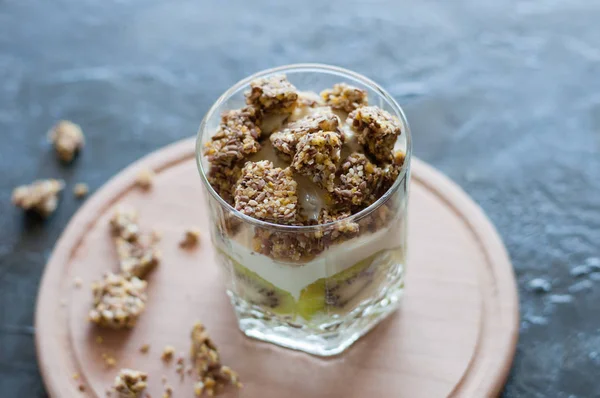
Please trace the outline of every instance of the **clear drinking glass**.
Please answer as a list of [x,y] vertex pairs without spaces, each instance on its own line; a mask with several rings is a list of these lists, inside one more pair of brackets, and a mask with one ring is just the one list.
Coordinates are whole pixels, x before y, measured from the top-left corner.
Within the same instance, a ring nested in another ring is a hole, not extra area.
[[[343,351],[397,308],[403,291],[407,240],[407,205],[411,150],[410,130],[402,110],[392,97],[373,81],[351,71],[332,66],[313,64],[297,64],[266,70],[244,79],[225,92],[210,109],[201,123],[197,140],[197,163],[206,191],[211,220],[211,236],[220,264],[225,272],[226,288],[242,331],[250,337],[321,356],[335,355]],[[299,90],[319,92],[341,81],[368,91],[370,105],[376,105],[396,116],[403,127],[395,147],[405,152],[405,160],[397,180],[382,197],[369,207],[345,219],[327,224],[304,226],[279,225],[254,219],[237,211],[216,193],[208,181],[209,164],[202,154],[203,146],[217,130],[222,111],[244,107],[245,103],[244,93],[253,79],[283,73]],[[358,226],[358,235],[348,239],[334,239],[343,226]],[[292,248],[302,254],[300,259],[281,258],[277,251]]]

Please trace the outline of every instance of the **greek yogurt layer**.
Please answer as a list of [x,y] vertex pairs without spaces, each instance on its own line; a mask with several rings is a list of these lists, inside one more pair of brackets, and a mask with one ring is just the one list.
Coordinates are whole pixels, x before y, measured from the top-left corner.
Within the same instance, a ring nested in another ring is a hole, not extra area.
[[294,299],[299,299],[301,293],[304,288],[320,279],[330,277],[351,267],[362,260],[382,251],[398,249],[403,239],[400,228],[384,228],[376,232],[362,235],[353,239],[334,245],[310,261],[301,264],[297,264],[275,260],[268,256],[253,251],[241,242],[246,241],[247,237],[242,233],[233,239],[228,239],[229,247],[220,249],[237,262],[258,275],[278,288],[291,294]]

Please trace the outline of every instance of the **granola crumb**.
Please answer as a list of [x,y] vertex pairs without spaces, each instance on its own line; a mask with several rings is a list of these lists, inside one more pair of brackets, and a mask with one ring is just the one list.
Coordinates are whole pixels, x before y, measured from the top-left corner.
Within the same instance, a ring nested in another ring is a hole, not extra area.
[[351,112],[360,107],[368,105],[367,91],[343,83],[339,84],[335,84],[332,89],[328,89],[321,92],[321,97],[327,105],[331,106],[333,109],[342,110],[346,112]]
[[349,115],[348,119],[357,136],[358,142],[372,155],[378,160],[382,162],[388,162],[392,159],[393,149],[396,142],[397,138],[401,133],[401,126],[399,120],[388,112],[380,108],[373,106],[366,106],[355,110]]
[[80,374],[76,372],[75,374],[74,372],[72,376],[73,380],[78,380],[80,378]]
[[99,334],[96,338],[96,343],[99,344],[103,344],[104,340],[105,339],[101,336]]
[[51,215],[56,210],[58,203],[58,194],[64,189],[64,181],[55,179],[48,179],[44,180],[38,180],[28,185],[21,185],[14,189],[12,193],[12,203],[17,206],[27,211],[33,211],[44,217]]
[[159,264],[161,259],[161,252],[152,245],[142,244],[139,240],[131,242],[120,237],[115,238],[115,243],[121,271],[125,274],[131,275],[139,278],[143,278]]
[[81,384],[80,385],[79,383],[78,388],[80,392],[85,392],[86,388],[85,385]]
[[147,381],[148,375],[145,373],[140,371],[129,369],[121,369],[119,373],[116,377],[113,384],[113,390],[118,394],[119,398],[139,398],[147,387]]
[[297,104],[298,94],[297,90],[287,79],[286,75],[274,75],[269,77],[261,78],[253,80],[250,84],[251,90],[246,93],[246,101],[248,105],[252,105],[264,112],[290,113]]
[[180,240],[179,246],[182,248],[189,249],[193,248],[197,246],[200,240],[201,233],[199,229],[195,227],[186,230],[183,238],[181,242]]
[[140,352],[144,354],[148,353],[150,349],[150,345],[146,343],[141,346],[139,350],[140,350]]
[[260,161],[258,162],[247,162],[242,171],[242,175],[235,192],[235,209],[247,215],[259,219],[278,223],[289,224],[295,220],[297,208],[297,198],[296,194],[297,184],[292,175],[292,170],[288,168],[283,169],[274,167],[271,161]]
[[74,186],[73,191],[73,193],[76,198],[80,199],[86,196],[89,192],[89,188],[87,184],[85,183],[78,183]]
[[80,288],[82,286],[83,282],[81,278],[79,277],[75,277],[73,281],[73,284],[75,288]]
[[125,328],[131,328],[136,324],[137,320],[145,309],[145,304],[147,299],[146,292],[147,283],[134,276],[119,274],[115,274],[108,272],[101,281],[93,282],[92,289],[94,300],[94,305],[89,314],[89,320],[94,323],[100,326],[116,329]]
[[109,222],[111,230],[112,236],[120,237],[130,242],[137,241],[139,237],[138,214],[134,208],[128,206],[120,205],[116,207],[116,208]]
[[256,108],[249,106],[244,108],[236,110],[231,110],[223,113],[218,131],[212,136],[210,141],[205,144],[204,154],[212,165],[232,166],[250,155],[259,151],[261,147],[258,141],[261,135],[261,131],[258,125],[260,118],[260,114]]
[[173,389],[170,385],[166,385],[164,389],[163,398],[171,398],[173,395]]
[[142,189],[145,190],[149,190],[152,186],[155,175],[154,171],[153,171],[149,169],[143,169],[137,174],[136,179],[136,185]]
[[342,143],[341,135],[339,133],[330,131],[321,131],[314,133],[310,133],[301,138],[297,146],[297,152],[292,161],[292,168],[296,171],[308,177],[315,183],[330,192],[334,190],[334,180],[340,158]]
[[162,232],[161,232],[156,229],[152,229],[150,235],[151,244],[155,244],[161,241],[162,237]]
[[237,373],[230,368],[221,364],[218,351],[214,343],[208,335],[202,323],[196,322],[192,329],[191,336],[192,344],[190,354],[193,365],[200,379],[194,386],[194,394],[199,397],[205,392],[210,396],[214,395],[215,391],[227,385],[232,385],[240,388],[241,384],[239,382]]
[[58,158],[63,162],[68,163],[72,161],[76,153],[82,149],[85,143],[85,139],[80,126],[70,121],[62,120],[55,125],[49,132],[48,135],[49,140],[53,143]]
[[165,346],[161,355],[161,359],[166,362],[170,362],[173,357],[175,350],[175,349],[173,346],[169,345],[166,346]]
[[110,354],[106,353],[102,353],[102,358],[107,368],[111,368],[115,366],[117,362],[116,358]]

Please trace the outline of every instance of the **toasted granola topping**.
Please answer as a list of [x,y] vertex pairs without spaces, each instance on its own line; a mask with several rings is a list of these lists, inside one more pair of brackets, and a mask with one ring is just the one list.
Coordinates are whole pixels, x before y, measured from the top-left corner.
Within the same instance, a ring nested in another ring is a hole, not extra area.
[[155,174],[153,170],[149,169],[143,169],[137,174],[135,183],[138,187],[144,190],[148,190],[152,187]]
[[194,367],[200,379],[194,386],[194,394],[199,397],[205,392],[211,397],[218,389],[227,385],[232,385],[241,388],[237,373],[221,363],[219,354],[215,344],[209,337],[203,324],[197,321],[192,328],[191,337],[191,347],[190,356]]
[[258,162],[247,162],[242,171],[242,175],[235,192],[235,209],[247,215],[262,220],[279,223],[289,224],[295,219],[297,208],[297,198],[296,194],[297,184],[292,177],[292,172],[290,168],[283,169],[274,167],[271,161],[260,161]]
[[401,133],[400,121],[388,112],[377,107],[373,106],[359,108],[351,113],[348,119],[352,124],[353,128],[357,135],[358,142],[372,155],[379,161],[386,162],[391,160],[394,146],[398,137]]
[[297,146],[297,152],[292,161],[292,167],[298,172],[308,177],[315,183],[330,192],[334,190],[334,180],[340,158],[342,142],[340,134],[336,132],[324,131],[320,131],[315,133],[310,133],[301,138]]
[[90,321],[104,327],[117,329],[124,328],[130,328],[134,326],[138,318],[145,309],[147,283],[134,276],[119,274],[107,273],[101,281],[95,282],[92,286],[92,290],[94,298],[94,307],[89,313],[89,317]]
[[298,106],[303,107],[315,107],[324,105],[323,101],[319,95],[313,92],[307,91],[298,92]]
[[117,392],[119,398],[140,398],[142,393],[146,388],[148,375],[145,373],[140,371],[129,369],[121,369],[114,381],[113,388],[115,392]]
[[48,134],[49,139],[53,143],[56,153],[60,160],[67,163],[72,161],[76,153],[84,147],[85,140],[81,127],[76,124],[66,120],[64,120],[59,122],[52,128]]
[[29,185],[23,185],[14,189],[12,195],[12,200],[13,204],[27,211],[34,211],[44,217],[48,216],[56,210],[58,203],[58,195],[64,187],[64,183],[62,180],[50,179],[45,180],[39,180],[35,181]]
[[314,133],[320,131],[337,131],[339,124],[339,118],[330,111],[324,110],[324,111],[309,115],[301,119],[291,123],[284,130],[271,134],[270,139],[274,148],[286,158],[292,158],[296,153],[297,145],[301,138],[310,133]]
[[142,244],[140,241],[135,241],[131,242],[121,237],[116,237],[115,242],[121,270],[124,274],[131,275],[140,278],[144,277],[160,263],[161,256],[160,251],[151,245]]
[[321,96],[325,103],[335,109],[342,110],[346,112],[351,112],[360,107],[368,105],[367,91],[343,83],[339,84],[335,84],[332,89],[328,89],[321,92]]
[[270,112],[287,113],[292,111],[297,104],[298,95],[296,87],[290,83],[285,75],[276,75],[268,77],[256,79],[250,83],[251,90],[246,93],[246,100],[247,104],[252,105],[256,107],[265,113]]
[[341,165],[339,179],[341,183],[334,188],[334,196],[336,201],[356,206],[367,206],[377,200],[377,189],[382,177],[382,169],[370,162],[364,154],[354,153],[347,157]]
[[258,126],[259,120],[259,114],[256,108],[250,106],[237,110],[231,110],[223,113],[220,126],[217,132],[206,145],[204,152],[211,164],[229,166],[238,162],[250,155],[259,151],[260,147],[258,140],[261,134],[261,130]]
[[200,240],[201,233],[199,229],[199,228],[194,227],[194,228],[187,229],[184,234],[183,240],[179,243],[180,247],[188,249],[193,248],[197,246]]
[[391,163],[386,165],[383,172],[383,177],[382,182],[379,188],[379,195],[385,194],[392,186],[398,177],[405,160],[405,152],[398,151],[394,153]]
[[76,198],[82,198],[86,196],[89,192],[89,188],[87,184],[85,183],[78,183],[74,186],[73,191],[73,193]]
[[238,164],[230,166],[216,165],[212,165],[208,174],[208,180],[212,187],[225,201],[232,205],[234,204],[234,195],[237,182],[241,175],[242,169]]
[[137,211],[131,207],[119,205],[115,210],[109,222],[110,223],[111,233],[116,237],[120,237],[131,242],[137,241],[139,237],[138,215]]

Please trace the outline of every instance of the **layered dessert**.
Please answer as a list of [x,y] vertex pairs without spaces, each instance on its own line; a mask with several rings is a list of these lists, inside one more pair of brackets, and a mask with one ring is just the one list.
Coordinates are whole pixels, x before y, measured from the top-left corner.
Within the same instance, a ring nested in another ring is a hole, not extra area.
[[365,307],[383,297],[388,290],[401,286],[404,266],[406,183],[394,185],[403,170],[405,149],[401,139],[403,125],[396,117],[380,107],[369,105],[368,91],[342,82],[320,92],[301,91],[288,81],[284,74],[253,80],[245,95],[245,106],[223,112],[219,124],[205,141],[202,150],[207,181],[224,202],[213,206],[213,215],[216,220],[213,239],[222,262],[230,272],[229,290],[236,302],[241,301],[259,311],[303,325],[319,325]]

